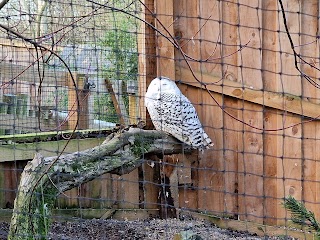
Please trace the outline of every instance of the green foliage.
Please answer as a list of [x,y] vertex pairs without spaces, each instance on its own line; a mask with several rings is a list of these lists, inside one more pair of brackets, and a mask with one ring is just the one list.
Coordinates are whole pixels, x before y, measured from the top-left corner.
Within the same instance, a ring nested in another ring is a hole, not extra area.
[[106,32],[100,43],[103,46],[111,50],[106,54],[106,59],[111,65],[106,69],[106,73],[109,79],[122,80],[135,79],[137,75],[138,67],[138,61],[136,31],[134,32],[130,31],[133,29],[136,29],[136,25],[133,19],[129,18],[122,14],[118,13],[113,13],[113,25],[111,29]]
[[40,183],[40,186],[36,192],[32,202],[33,207],[31,207],[35,209],[35,216],[32,216],[33,220],[32,222],[33,224],[33,230],[38,239],[47,239],[47,237],[49,233],[51,222],[51,210],[53,207],[55,199],[56,199],[57,191],[55,187],[51,188],[46,188],[44,189]]
[[113,105],[113,103],[109,94],[104,94],[100,93],[100,94],[95,96],[94,99],[94,118],[97,119],[109,122],[118,123],[119,121],[116,111]]
[[315,218],[314,213],[308,210],[304,205],[304,204],[298,201],[294,198],[294,197],[290,196],[286,198],[285,199],[283,205],[291,214],[291,219],[293,222],[303,226],[306,226],[308,229],[316,231],[316,235],[320,238],[320,226],[318,222]]
[[[123,93],[122,98],[127,111],[129,105],[128,100],[128,96],[126,92],[126,82],[129,80],[133,80],[137,79],[138,69],[137,33],[137,20],[122,13],[113,11],[110,17],[110,29],[105,32],[104,36],[100,39],[99,44],[103,49],[107,49],[105,56],[106,63],[109,63],[104,72],[105,76],[112,81],[123,80]],[[119,121],[111,99],[109,95],[104,95],[100,94],[95,100],[95,112],[99,120],[117,123]],[[125,6],[121,6],[122,2],[120,1],[115,3],[120,8]],[[108,108],[105,112],[103,108]],[[99,114],[103,112],[103,115]]]
[[146,139],[142,137],[141,137],[137,134],[135,138],[134,144],[131,146],[131,150],[136,157],[140,157],[149,150],[151,145],[149,141],[146,141]]

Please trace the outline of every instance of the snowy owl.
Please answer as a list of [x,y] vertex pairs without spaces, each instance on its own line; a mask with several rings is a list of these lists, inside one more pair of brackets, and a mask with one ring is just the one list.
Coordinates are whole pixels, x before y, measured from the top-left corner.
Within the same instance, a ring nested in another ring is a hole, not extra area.
[[175,83],[175,82],[165,77],[160,77],[152,80],[145,95],[145,104],[149,112],[152,121],[157,131],[163,131],[170,134],[178,139],[194,148],[203,149],[208,148],[213,145],[211,140],[202,127],[195,109],[191,102],[185,97]]

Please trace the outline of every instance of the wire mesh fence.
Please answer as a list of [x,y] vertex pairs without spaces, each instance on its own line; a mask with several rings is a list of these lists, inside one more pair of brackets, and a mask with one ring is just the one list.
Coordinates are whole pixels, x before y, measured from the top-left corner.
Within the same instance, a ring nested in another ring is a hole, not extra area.
[[[221,238],[221,231],[197,219],[205,219],[223,227],[249,232],[240,236],[247,239],[256,239],[251,235],[296,237],[310,240],[313,236],[309,217],[296,221],[283,205],[287,197],[291,196],[299,201],[319,219],[318,133],[319,129],[319,51],[318,34],[320,5],[317,0],[304,1],[194,0],[94,1],[90,0],[48,1],[21,1],[9,0],[0,5],[0,82],[0,192],[0,221],[10,221],[13,207],[18,216],[27,216],[24,230],[35,235],[49,233],[47,219],[58,220],[49,231],[61,238],[73,238],[63,228],[70,225],[84,238],[94,232],[99,239],[112,239],[118,237],[156,239],[189,239],[198,235],[204,239]],[[190,113],[191,103],[195,108],[203,129],[215,145],[207,149],[190,149],[190,140],[197,129],[192,128],[196,117]],[[153,79],[161,76],[173,80],[180,90],[171,85],[165,95],[166,87],[162,85],[146,96],[147,89]],[[104,220],[109,218],[134,220],[130,228],[122,221],[112,223],[120,227],[126,225],[123,235],[114,232]],[[21,205],[17,197],[23,198],[21,186],[28,186],[31,192],[27,212]],[[25,166],[30,180],[35,172],[39,179],[27,185],[21,174]],[[181,220],[154,221],[154,227],[139,219],[152,218],[176,218]],[[145,106],[150,95],[155,97],[150,106],[158,106],[159,116]],[[153,127],[167,132],[180,140],[162,136],[162,143]],[[12,219],[10,235],[25,237],[15,225]],[[76,221],[82,224],[81,230],[70,222],[61,225],[61,221]],[[140,225],[157,232],[139,231]],[[87,218],[100,218],[100,221],[83,221]],[[182,100],[181,93],[191,101]],[[226,236],[231,237],[233,233],[225,231]],[[101,232],[101,225],[109,231]],[[187,133],[188,126],[194,130]]]

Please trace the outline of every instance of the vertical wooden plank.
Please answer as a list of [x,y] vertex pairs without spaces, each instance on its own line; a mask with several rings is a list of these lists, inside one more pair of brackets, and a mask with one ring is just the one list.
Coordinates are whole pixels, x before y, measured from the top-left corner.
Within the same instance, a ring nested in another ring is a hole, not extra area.
[[129,121],[130,125],[133,125],[138,123],[137,120],[138,119],[137,114],[137,98],[135,94],[128,94],[129,104]]
[[[261,223],[263,222],[263,192],[263,146],[262,131],[255,129],[250,126],[263,129],[263,109],[259,106],[239,101],[239,108],[244,110],[238,115],[241,120],[251,125],[251,126],[244,125],[242,128],[243,133],[239,132],[239,146],[238,144],[239,155],[238,166],[239,174],[238,178],[239,182],[239,209],[240,219],[250,220]],[[261,3],[257,1],[253,2],[249,0],[241,0],[239,3],[239,45],[242,46],[249,42],[248,47],[246,47],[239,52],[239,78],[245,85],[260,89],[262,88],[261,65],[261,39],[259,30],[261,21]]]
[[162,186],[160,189],[160,218],[177,218],[177,210],[179,207],[179,193],[178,184],[179,184],[177,171],[178,169],[178,164],[180,161],[184,161],[184,157],[181,155],[168,155],[163,157],[163,160],[161,164],[161,182]]
[[[232,118],[225,113],[224,112],[223,121],[223,146],[222,144],[223,152],[223,159],[225,162],[225,171],[224,175],[225,183],[225,211],[227,215],[230,215],[236,218],[239,212],[238,193],[239,184],[238,181],[238,139],[239,129],[241,125],[238,121]],[[224,96],[223,101],[224,110],[233,117],[238,118],[238,101]]]
[[[193,211],[199,209],[198,202],[199,182],[198,171],[199,165],[198,156],[197,152],[195,152],[190,155],[184,157],[186,158],[185,162],[180,165],[182,167],[187,167],[186,171],[184,171],[180,169],[178,169],[179,183],[178,189],[179,197],[179,208],[182,212],[179,212],[179,218],[183,217],[183,212],[185,210],[189,210]],[[184,176],[179,175],[182,171]],[[190,176],[185,176],[185,174],[190,174]],[[190,167],[190,169],[187,168]]]
[[[226,114],[225,112],[223,115],[223,151],[226,168],[225,177],[225,189],[226,193],[225,200],[225,211],[231,215],[237,216],[239,209],[237,192],[238,194],[238,178],[237,174],[238,170],[238,133],[240,129],[240,123]],[[228,2],[222,0],[221,7],[222,22],[221,27],[222,38],[222,59],[221,59],[223,66],[222,73],[228,80],[235,81],[239,81],[238,74],[238,59],[237,54],[233,54],[237,51],[237,35],[238,13],[237,1],[233,0]],[[238,101],[229,97],[223,96],[223,102],[224,110],[236,118],[238,118],[239,111],[238,110]]]
[[[281,83],[283,87],[283,91],[297,96],[301,96],[301,79],[299,74],[295,68],[295,63],[293,53],[291,47],[284,25],[283,21],[282,12],[279,10],[278,17],[280,43],[278,51],[279,53],[279,63],[278,61],[279,72],[281,72]],[[294,45],[297,46],[296,50],[299,55],[301,47],[297,47],[301,44],[300,43],[299,33],[301,32],[300,25],[300,1],[295,0],[293,1],[287,0],[283,0],[284,9],[285,11],[288,28],[290,34]]]
[[138,111],[137,96],[138,90],[137,92],[138,85],[137,87],[137,83],[135,80],[131,80],[127,82],[127,89],[129,104],[129,123],[130,125],[137,124],[138,122]]
[[5,183],[4,188],[5,192],[4,197],[5,195],[5,208],[12,208],[15,196],[15,194],[14,190],[17,189],[16,181],[13,167],[14,167],[14,164],[11,164],[14,162],[4,162],[6,163],[2,163],[4,168],[5,168],[4,172],[4,176],[6,180]]
[[[302,198],[305,203],[307,208],[316,214],[316,218],[320,216],[319,205],[319,174],[316,173],[319,172],[320,163],[316,160],[320,159],[320,154],[318,150],[319,142],[320,121],[315,121],[307,124],[303,124],[302,152],[303,166],[303,178],[302,180],[303,194]],[[315,0],[309,1],[301,1],[301,46],[301,55],[303,59],[314,67],[319,68],[319,62],[316,60],[319,59],[319,47],[316,41],[319,23],[318,24],[319,1]],[[302,97],[312,102],[319,103],[320,90],[308,83],[303,77],[302,80]],[[301,64],[301,70],[313,79],[318,79],[320,74],[316,69],[306,64]]]
[[[198,206],[198,194],[197,190],[192,189],[188,188],[185,186],[179,186],[179,205],[181,210],[188,210],[193,211],[197,209],[201,209]],[[182,215],[179,216],[182,217]]]
[[[302,171],[301,150],[301,140],[302,132],[301,125],[300,125],[287,129],[283,132],[282,141],[283,147],[282,154],[278,163],[278,198],[280,199],[290,195],[301,201],[301,175]],[[278,32],[279,45],[277,57],[277,72],[280,73],[278,80],[282,87],[279,91],[301,96],[301,78],[295,67],[294,57],[292,51],[288,37],[283,22],[282,13],[280,10],[278,13],[279,34]],[[283,3],[285,10],[288,27],[294,45],[299,45],[300,19],[299,13],[300,11],[300,1],[296,1],[284,0]],[[292,116],[286,113],[281,113],[284,115],[281,119],[283,127],[301,123],[301,116]],[[288,218],[288,216],[283,208],[278,208],[278,224],[283,223],[281,219]],[[297,52],[300,53],[300,48],[296,48]]]
[[[152,128],[152,123],[148,114],[146,110],[145,103],[145,95],[147,88],[151,81],[155,78],[157,74],[156,61],[156,44],[155,31],[150,27],[143,23],[142,22],[141,33],[141,37],[138,38],[139,64],[139,73],[141,73],[139,76],[139,86],[138,90],[140,99],[139,100],[139,116],[142,121],[146,122],[146,126],[148,129]],[[158,200],[158,187],[157,185],[159,180],[157,176],[159,172],[155,164],[150,162],[146,162],[142,164],[143,174],[143,187],[142,185],[143,193],[143,207],[147,209],[156,209]],[[142,6],[143,10],[141,14],[142,19],[149,23],[153,26],[155,26],[155,19],[151,12],[154,12],[154,0],[145,0],[141,2],[146,6]]]
[[[139,108],[139,119],[142,121],[146,122],[146,114],[145,99],[145,95],[147,87],[146,75],[147,69],[147,50],[148,49],[146,38],[147,40],[148,36],[146,32],[147,28],[148,28],[144,22],[140,22],[140,30],[139,32],[140,34],[137,40],[138,58],[138,74],[139,72],[138,80]],[[145,21],[147,21],[146,16],[146,11],[145,7],[141,6],[142,11],[139,17]],[[145,0],[141,3],[146,4]]]
[[[278,211],[280,205],[277,193],[278,183],[277,179],[278,175],[278,164],[281,160],[283,144],[282,143],[282,136],[281,132],[277,132],[269,131],[268,130],[281,128],[282,124],[281,119],[281,112],[266,108],[264,114],[264,127],[267,131],[265,131],[263,140],[264,142],[263,150],[264,154],[264,205],[264,223],[271,225],[277,223]],[[263,88],[268,91],[272,91],[277,92],[281,91],[281,87],[276,70],[277,70],[276,61],[278,45],[277,36],[278,18],[277,11],[277,2],[272,0],[267,0],[262,2],[262,74]]]
[[144,195],[143,204],[144,208],[149,209],[157,209],[158,207],[157,205],[158,201],[159,189],[158,185],[160,180],[159,171],[159,164],[157,163],[152,162],[152,159],[151,161],[145,162],[142,167],[143,167],[143,175],[144,173],[143,179],[144,179],[143,183]]
[[[138,89],[139,93],[139,116],[143,122],[144,120],[150,129],[152,125],[150,119],[147,115],[146,108],[144,103],[145,99],[144,97],[148,86],[153,78],[155,78],[157,74],[156,69],[156,46],[155,31],[150,27],[147,24],[141,23],[141,34],[138,38],[138,43],[139,61],[138,65],[139,73],[139,85]],[[154,0],[142,0],[143,4],[147,7],[142,6],[141,18],[153,26],[155,26],[155,20],[153,15],[148,11],[154,12]]]
[[[297,125],[287,129],[284,131],[283,148],[283,153],[282,164],[283,168],[280,176],[284,179],[282,183],[284,189],[280,188],[279,197],[281,193],[283,197],[290,195],[295,197],[299,202],[302,198],[302,184],[301,177],[302,171],[301,148],[302,129],[301,125]],[[301,123],[301,119],[299,117],[286,115],[286,122],[290,123],[290,125],[293,125]]]
[[[175,15],[174,24],[174,34],[179,44],[182,51],[189,56],[196,60],[188,60],[189,65],[185,61],[185,59],[180,51],[176,49],[175,54],[176,61],[177,67],[179,66],[188,68],[190,66],[194,71],[200,71],[200,65],[198,60],[201,58],[200,53],[200,30],[201,32],[200,23],[200,10],[199,6],[202,1],[196,0],[192,1],[184,0],[174,0],[174,17]],[[211,7],[210,6],[207,1],[204,1],[203,4],[207,3],[207,7]],[[182,81],[185,79],[181,79]]]
[[[264,203],[264,223],[270,225],[274,225],[278,224],[283,223],[282,219],[283,215],[283,209],[280,203],[283,196],[283,188],[281,187],[283,184],[281,177],[283,177],[282,171],[283,167],[282,163],[283,155],[283,131],[266,131],[264,135]],[[266,109],[264,116],[264,125],[265,129],[270,130],[275,129],[279,129],[283,127],[281,120],[281,112],[270,109]],[[264,63],[264,68],[268,67],[268,63]],[[272,57],[270,56],[269,60],[272,61]],[[278,190],[282,188],[282,192]]]
[[92,194],[91,196],[92,181],[90,182],[84,183],[79,186],[78,189],[78,194],[77,199],[78,197],[78,202],[79,206],[78,207],[82,209],[82,208],[86,208],[90,207],[91,204],[94,205],[94,200]]
[[60,194],[58,197],[57,205],[58,207],[63,209],[64,208],[79,208],[78,201],[78,195],[79,197],[78,191],[78,187],[77,187],[75,188],[74,188],[65,192],[63,193],[65,194]]
[[[171,79],[175,80],[174,56],[174,46],[166,38],[162,36],[156,31],[156,49],[158,58],[157,59],[157,76],[165,76]],[[173,36],[173,0],[155,0],[155,11],[157,19],[155,23],[156,28],[164,34],[167,38],[171,39],[170,35]]]
[[259,29],[261,29],[261,4],[257,1],[253,2],[249,0],[239,0],[239,13],[238,44],[238,48],[248,43],[247,47],[245,47],[238,53],[239,75],[239,81],[243,83],[247,86],[250,86],[256,89],[262,89],[263,86],[261,78],[261,38]]
[[[239,205],[239,219],[247,220],[262,223],[263,219],[263,156],[262,158],[263,150],[262,131],[258,130],[253,130],[252,126],[243,126],[243,133],[239,133],[239,142],[238,149],[239,153],[238,166],[238,187],[239,199],[238,197]],[[263,128],[262,117],[262,110],[257,106],[250,104],[245,104],[244,109],[239,116],[239,119],[259,128]]]
[[113,196],[112,180],[111,175],[112,174],[105,174],[101,176],[101,190],[100,194],[101,202],[100,204],[101,208],[108,208],[112,207],[115,201],[112,196]]
[[[155,25],[158,30],[165,36],[161,36],[158,31],[156,34],[156,43],[157,65],[157,76],[165,76],[175,81],[175,49],[173,44],[169,40],[173,41],[174,32],[173,28],[174,20],[174,0],[154,0],[156,17]],[[166,181],[170,181],[168,177],[162,172],[160,174],[162,179],[161,184],[165,184],[161,186],[160,191],[160,217],[176,216],[175,211],[172,207],[167,207],[167,204],[173,204],[168,201],[172,201],[172,196],[164,196],[165,191],[169,191],[170,186],[166,186]],[[161,171],[164,170],[160,166]]]
[[[191,173],[193,171],[193,173],[191,177],[194,189],[188,189],[187,185],[182,185],[178,188],[179,196],[179,206],[182,210],[185,209],[189,209],[193,210],[202,209],[203,205],[199,206],[199,201],[200,203],[198,196],[200,192],[199,189],[201,184],[199,181],[199,174],[206,174],[206,172],[199,173],[199,162],[198,153],[195,151],[191,156],[187,156],[191,159],[193,159],[193,163],[191,165],[196,169],[191,169],[190,168]],[[189,99],[194,105],[197,109],[198,103],[199,105],[198,98],[198,89],[181,84],[179,87],[181,91],[184,95],[188,96]],[[179,158],[179,162],[183,163],[183,159]],[[185,82],[189,79],[184,79]]]
[[[199,59],[199,33],[197,34],[199,30],[199,1],[174,0],[173,4],[174,23],[173,21],[174,36],[184,53]],[[198,202],[198,196],[199,192],[196,187],[199,187],[199,177],[198,170],[195,168],[192,180],[195,189],[188,189],[188,184],[182,185],[178,188],[179,197],[178,204],[181,209],[196,209],[199,207]],[[191,88],[182,84],[177,85],[185,96],[186,95],[195,107],[199,115],[199,91],[195,88]],[[177,72],[181,66],[187,67],[187,64],[179,49],[175,50],[176,68]],[[198,62],[192,61],[188,61],[193,70],[199,70],[200,66]],[[180,76],[176,76],[176,80],[180,80],[183,82],[189,81]],[[198,160],[196,155],[194,158],[194,165],[198,167]],[[179,158],[179,162],[183,163],[183,159]],[[196,40],[195,35],[197,35]]]
[[13,208],[16,195],[16,193],[20,179],[21,174],[27,162],[28,161],[13,161],[9,162],[5,162],[1,163],[0,170],[0,177],[3,179],[0,179],[0,184],[1,184],[0,188],[2,192],[2,195],[0,199],[1,207],[6,208]]
[[81,205],[80,203],[81,208],[99,208],[101,207],[100,203],[101,193],[101,184],[103,181],[101,178],[101,177],[98,178],[91,181],[81,185],[79,189],[79,201],[81,201]]
[[12,208],[13,206],[14,200],[16,195],[15,191],[18,187],[19,177],[20,174],[19,174],[14,161],[10,162],[6,162],[6,168],[7,168],[5,172],[6,186],[5,184],[6,194],[6,207]]
[[[206,132],[215,144],[213,148],[204,151],[204,153],[199,153],[199,169],[198,173],[199,185],[198,200],[198,204],[199,208],[222,214],[226,212],[226,194],[225,189],[226,185],[225,180],[225,170],[226,168],[223,157],[223,128],[222,111],[217,105],[213,105],[213,101],[210,95],[205,91],[199,89],[198,91],[201,96],[201,102],[203,106],[200,112],[199,116]],[[218,94],[213,94],[214,97],[219,104],[222,105],[222,96]]]
[[194,34],[194,39],[200,39],[199,44],[199,56],[202,60],[200,67],[200,71],[204,73],[211,73],[217,76],[221,76],[222,66],[221,61],[222,61],[221,57],[222,55],[221,50],[222,29],[220,28],[221,24],[221,5],[223,1],[201,0],[199,3],[199,13],[200,20],[198,24],[199,33]]
[[[205,91],[200,88],[198,90],[198,104],[197,108],[199,117],[206,132],[215,144],[211,149],[204,151],[204,154],[199,153],[199,166],[200,170],[198,171],[199,185],[199,189],[207,189],[207,191],[199,191],[198,196],[199,202],[198,207],[211,211],[226,214],[226,183],[225,174],[226,166],[223,157],[223,125],[222,112],[220,108],[215,102],[216,100],[221,106],[224,98],[219,94],[212,94],[212,97]],[[221,32],[219,28],[220,6],[218,1],[197,1],[199,11],[198,15],[201,16],[199,20],[196,15],[194,17],[195,21],[194,26],[194,30],[198,30],[193,35],[192,44],[195,40],[194,46],[199,48],[197,53],[194,48],[190,49],[189,53],[201,60],[199,69],[202,73],[211,72],[218,76],[222,76],[222,66],[220,62],[221,48],[218,44]],[[206,62],[205,59],[216,58],[220,60]],[[214,202],[209,200],[214,198]],[[195,65],[194,69],[198,68]]]
[[[78,129],[87,129],[89,126],[89,120],[88,97],[89,91],[84,89],[86,78],[84,74],[79,74],[77,73],[73,75],[75,82],[75,84],[72,80],[71,76],[69,74],[67,79],[68,93],[68,128],[71,129],[77,128]],[[79,108],[78,110],[77,100],[77,96],[78,95],[79,104]],[[78,126],[77,124],[77,120],[79,117]],[[76,84],[76,86],[73,85]]]
[[105,85],[107,90],[110,95],[113,105],[117,114],[119,118],[119,123],[124,126],[128,125],[127,122],[128,119],[124,117],[126,112],[122,97],[122,89],[121,85],[122,80],[116,81],[113,83],[107,78],[105,78]]
[[5,195],[6,191],[5,186],[6,179],[5,178],[5,163],[0,163],[0,208],[6,208],[6,202]]
[[[179,161],[182,161],[177,163],[177,184],[176,182],[177,195],[175,199],[174,197],[175,202],[175,206],[177,206],[179,210],[192,209],[190,210],[198,209],[197,196],[197,189],[198,183],[194,181],[198,178],[196,174],[196,170],[198,163],[197,155],[195,153],[191,155],[187,155],[179,156]],[[180,218],[180,211],[178,211],[179,216]]]
[[118,177],[117,182],[118,180],[118,204],[119,208],[139,208],[139,180],[138,169],[135,169],[135,170],[129,173]]

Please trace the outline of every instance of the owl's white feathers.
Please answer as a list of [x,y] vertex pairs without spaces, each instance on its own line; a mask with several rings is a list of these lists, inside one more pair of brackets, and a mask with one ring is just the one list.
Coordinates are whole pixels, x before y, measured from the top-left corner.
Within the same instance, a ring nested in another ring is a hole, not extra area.
[[145,104],[149,112],[152,121],[156,129],[170,134],[178,139],[194,148],[204,149],[214,145],[208,135],[205,132],[199,120],[196,110],[190,101],[182,93],[175,83],[175,82],[165,77],[160,77],[152,80],[145,95]]

